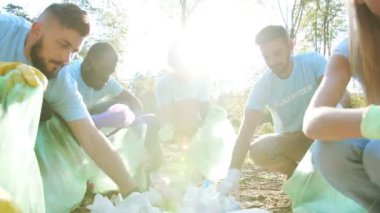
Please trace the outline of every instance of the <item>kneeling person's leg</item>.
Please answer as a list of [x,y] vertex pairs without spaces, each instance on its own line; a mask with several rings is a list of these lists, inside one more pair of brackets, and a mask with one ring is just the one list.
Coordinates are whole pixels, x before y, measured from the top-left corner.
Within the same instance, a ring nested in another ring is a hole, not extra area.
[[295,133],[274,134],[270,134],[261,136],[255,140],[251,143],[250,152],[250,156],[254,163],[259,166],[266,169],[279,172],[288,175],[289,178],[297,166],[298,163],[302,158],[312,143],[312,140],[308,138],[301,132],[293,132]]

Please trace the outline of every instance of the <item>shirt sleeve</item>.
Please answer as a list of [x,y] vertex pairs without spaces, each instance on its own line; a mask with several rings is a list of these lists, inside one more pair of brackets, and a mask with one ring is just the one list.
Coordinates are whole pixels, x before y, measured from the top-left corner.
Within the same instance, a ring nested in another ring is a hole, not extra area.
[[318,80],[322,77],[324,76],[326,68],[327,61],[325,58],[325,57],[318,53],[311,53],[310,61],[307,63],[309,63],[313,66],[312,67],[314,74],[315,78]]
[[262,77],[255,83],[251,91],[247,104],[246,108],[248,109],[257,110],[262,110],[266,107],[268,103],[268,99],[270,96],[270,83],[268,77],[268,73],[264,73]]
[[84,103],[82,97],[77,89],[77,85],[76,81],[67,74],[61,70],[56,79],[52,80],[49,84],[44,96],[47,101],[55,112],[62,116],[64,120],[68,122],[71,121],[79,120],[83,119],[90,118],[90,116]]
[[115,79],[111,77],[109,81],[108,81],[106,85],[106,89],[107,93],[106,94],[112,97],[115,97],[121,94],[124,89],[122,85]]
[[[2,42],[2,38],[4,38],[6,34],[6,31],[9,30],[5,27],[0,27],[0,45]],[[0,26],[6,26],[7,22],[6,21],[7,16],[3,14],[0,14]]]
[[333,52],[333,54],[336,54],[341,55],[346,58],[349,58],[349,38],[347,37],[343,39],[335,48]]

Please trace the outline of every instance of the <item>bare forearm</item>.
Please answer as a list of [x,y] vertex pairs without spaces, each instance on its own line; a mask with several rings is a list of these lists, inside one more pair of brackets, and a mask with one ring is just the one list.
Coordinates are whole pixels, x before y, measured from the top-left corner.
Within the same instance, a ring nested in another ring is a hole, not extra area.
[[350,138],[361,137],[360,128],[360,124],[364,108],[358,109],[339,109],[331,107],[318,107],[314,108],[308,109],[305,115],[304,122],[303,130],[306,135],[311,138],[320,140],[329,141],[337,141]]
[[262,111],[252,110],[246,110],[243,119],[242,124],[239,131],[236,143],[234,147],[233,154],[230,166],[230,168],[235,168],[240,169],[250,148],[250,142],[252,138],[256,128],[259,124],[261,120],[262,115]]
[[128,173],[126,168],[118,153],[113,149],[111,145],[103,135],[99,134],[96,138],[95,136],[91,142],[92,143],[86,143],[82,145],[84,149],[87,153],[100,168],[118,185],[122,193],[127,194],[136,188],[135,184]]
[[128,91],[124,90],[116,99],[116,102],[121,103],[123,103],[129,106],[133,112],[138,113],[142,113],[143,109],[142,103],[140,101],[137,97]]
[[117,152],[113,149],[110,143],[97,129],[90,119],[84,119],[75,121],[67,122],[76,139],[85,151],[98,166],[119,186],[120,190],[124,195],[128,194],[136,188],[136,187],[128,173],[126,168]]
[[133,111],[137,113],[142,113],[143,111],[143,107],[141,102],[134,96],[133,95],[133,99],[132,97],[129,102],[130,104],[130,106],[132,110]]
[[249,134],[244,135],[240,135],[239,133],[233,152],[230,168],[235,168],[240,169],[242,165],[249,150],[250,145],[250,141],[253,135],[253,134],[247,135]]

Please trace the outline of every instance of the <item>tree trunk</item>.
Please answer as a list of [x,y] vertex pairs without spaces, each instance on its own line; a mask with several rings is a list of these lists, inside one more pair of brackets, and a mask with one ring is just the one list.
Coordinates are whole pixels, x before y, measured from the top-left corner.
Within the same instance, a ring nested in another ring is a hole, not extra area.
[[186,10],[187,12],[187,0],[180,0],[181,4],[181,18],[182,28],[184,29],[186,27],[187,17]]

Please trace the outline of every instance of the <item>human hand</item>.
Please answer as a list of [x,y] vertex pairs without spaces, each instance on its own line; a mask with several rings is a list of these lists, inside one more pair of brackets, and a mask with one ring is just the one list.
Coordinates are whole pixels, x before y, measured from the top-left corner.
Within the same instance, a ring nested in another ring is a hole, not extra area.
[[47,80],[45,76],[41,72],[34,68],[30,66],[16,62],[0,62],[0,100],[3,104],[4,109],[6,109],[10,103],[20,102],[24,100],[28,90],[25,90],[24,86],[27,85],[34,87],[39,87],[45,90],[47,86]]
[[226,196],[233,191],[237,192],[236,193],[236,196],[239,197],[239,187],[240,177],[241,173],[239,169],[234,168],[230,168],[228,172],[227,177],[221,182],[217,188],[217,190],[220,194],[222,196]]
[[126,198],[127,197],[134,192],[139,192],[139,189],[135,182],[130,178],[129,179],[127,182],[128,184],[125,186],[120,187],[120,192],[123,198]]
[[380,125],[379,121],[380,117],[380,106],[372,105],[368,107],[362,118],[360,127],[362,136],[371,139],[380,139]]

